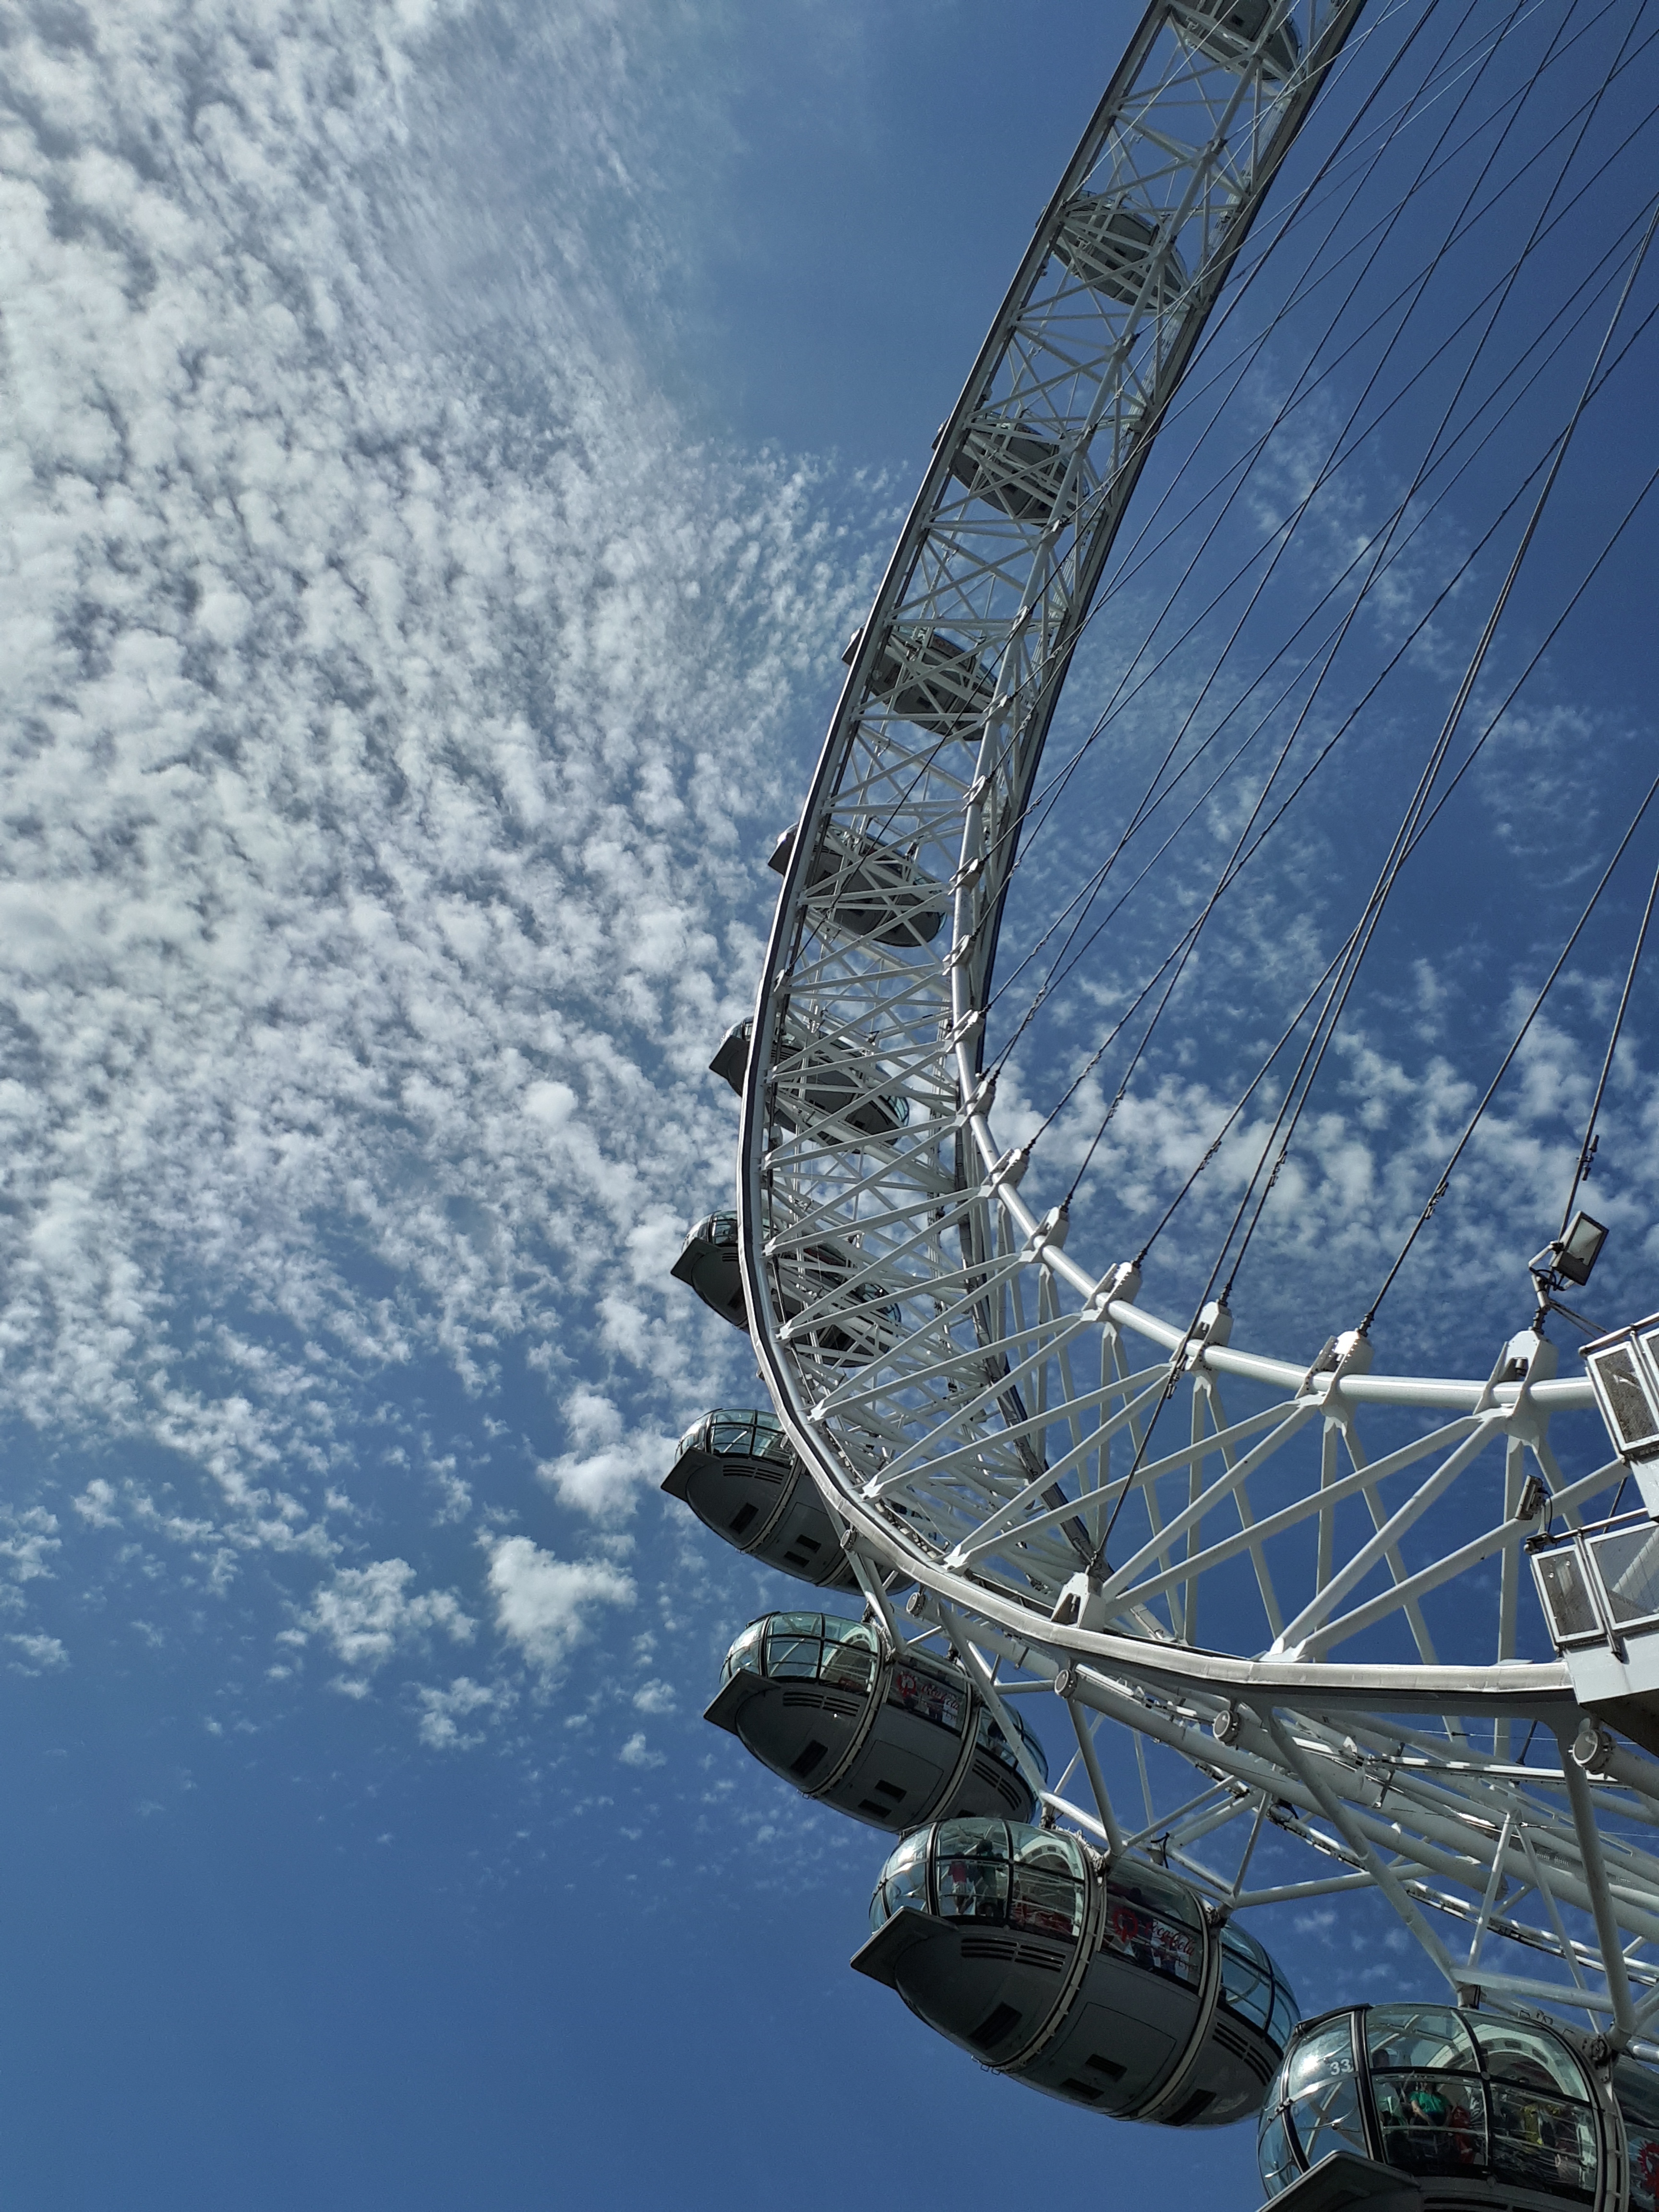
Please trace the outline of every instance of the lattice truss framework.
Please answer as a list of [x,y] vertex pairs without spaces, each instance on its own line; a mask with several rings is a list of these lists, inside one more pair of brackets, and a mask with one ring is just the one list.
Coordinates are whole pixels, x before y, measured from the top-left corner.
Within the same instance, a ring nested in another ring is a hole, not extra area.
[[[854,1545],[868,1595],[899,1636],[881,1578],[891,1568],[918,1583],[911,1633],[946,1637],[996,1696],[1057,1687],[1070,1702],[1091,1811],[1063,1779],[1049,1802],[1123,1848],[1158,1847],[1214,1895],[1237,1904],[1377,1886],[1453,1984],[1580,2005],[1628,2041],[1658,2015],[1659,1886],[1644,1763],[1605,1747],[1589,1771],[1567,1752],[1581,1722],[1562,1663],[1516,1658],[1526,1543],[1546,1504],[1571,1524],[1623,1474],[1616,1462],[1569,1480],[1549,1443],[1552,1415],[1589,1405],[1588,1385],[1553,1377],[1551,1348],[1516,1338],[1483,1379],[1373,1376],[1367,1345],[1349,1335],[1290,1361],[1235,1350],[1212,1314],[1201,1334],[1145,1310],[1133,1269],[1092,1274],[1064,1250],[1065,1219],[1034,1217],[1018,1194],[1024,1157],[999,1149],[979,1051],[995,939],[1020,824],[1068,658],[1153,435],[1270,179],[1359,14],[1363,0],[1298,0],[1267,9],[1154,1],[1042,220],[936,453],[863,632],[791,854],[758,1003],[744,1097],[738,1206],[750,1327],[780,1413]],[[1170,1751],[1196,1769],[1198,1796],[1134,1833],[1114,1813],[1092,1731],[1107,1717]],[[1247,1869],[1268,1823],[1337,1865],[1252,1893]],[[1484,1650],[1442,1661],[1422,1601],[1452,1583]],[[1205,1855],[1218,1829],[1244,1823],[1243,1864],[1225,1875]],[[1373,1459],[1360,1436],[1368,1407],[1411,1432]],[[1407,1642],[1384,1662],[1348,1656],[1391,1631]],[[1530,1954],[1514,1972],[1487,1954],[1495,1933]],[[1447,1914],[1469,1926],[1467,1955],[1436,1932]],[[1550,1768],[1521,1764],[1540,1723]]]

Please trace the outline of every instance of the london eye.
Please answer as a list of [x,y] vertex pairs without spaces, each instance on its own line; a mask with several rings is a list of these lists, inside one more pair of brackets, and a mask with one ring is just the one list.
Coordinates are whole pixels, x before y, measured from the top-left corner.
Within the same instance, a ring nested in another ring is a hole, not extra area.
[[[1264,2191],[1290,2204],[1659,2205],[1659,1334],[1639,1288],[1641,1232],[1601,1139],[1642,1121],[1619,1076],[1640,1012],[1659,860],[1652,732],[1600,641],[1631,630],[1653,562],[1650,320],[1659,309],[1659,15],[1638,0],[1152,0],[1055,188],[950,416],[863,624],[811,786],[770,863],[782,881],[752,1014],[714,1054],[742,1103],[734,1206],[692,1228],[674,1273],[751,1339],[771,1404],[712,1413],[686,1437],[666,1487],[718,1535],[810,1589],[737,1636],[708,1715],[789,1785],[889,1837],[857,1966],[984,2065],[1102,2115],[1179,2127],[1256,2123]],[[1360,1893],[1382,1901],[1415,1950],[1427,1994],[1307,2019],[1252,1913]],[[1461,965],[1463,1013],[1437,1030],[1428,1002]],[[1509,1102],[1553,1080],[1537,1142]]]

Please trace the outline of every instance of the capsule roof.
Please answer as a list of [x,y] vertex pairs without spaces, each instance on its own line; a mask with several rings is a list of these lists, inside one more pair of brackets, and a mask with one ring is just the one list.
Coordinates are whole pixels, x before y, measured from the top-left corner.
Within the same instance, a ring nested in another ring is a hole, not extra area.
[[995,674],[981,662],[972,647],[940,630],[894,629],[878,652],[870,677],[871,690],[886,701],[892,713],[936,736],[975,739],[995,697]]
[[[831,824],[817,845],[808,865],[805,889],[821,915],[844,933],[895,946],[920,946],[931,941],[943,924],[950,903],[944,886],[919,866],[915,852],[887,844],[874,837]],[[796,824],[782,834],[767,865],[778,873],[787,872],[799,828]]]
[[966,427],[951,460],[951,474],[973,495],[1018,520],[1046,521],[1052,516],[1069,465],[1064,449],[1052,434],[1019,417],[1006,417],[989,410],[975,417]]
[[1249,66],[1254,57],[1265,76],[1272,80],[1287,77],[1296,68],[1301,52],[1299,35],[1289,15],[1263,40],[1276,0],[1187,0],[1187,12],[1193,17],[1208,20],[1205,28],[1194,23],[1188,32],[1196,46],[1211,58],[1240,70]]

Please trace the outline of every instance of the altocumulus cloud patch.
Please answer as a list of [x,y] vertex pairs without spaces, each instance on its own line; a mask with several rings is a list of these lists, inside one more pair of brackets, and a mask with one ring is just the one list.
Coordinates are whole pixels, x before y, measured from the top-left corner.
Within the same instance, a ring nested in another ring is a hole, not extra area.
[[[661,1289],[676,1224],[727,1187],[729,1129],[699,1072],[754,969],[759,907],[742,836],[788,805],[793,702],[816,696],[836,629],[867,587],[810,473],[689,447],[594,276],[594,226],[645,226],[596,142],[629,129],[627,39],[603,9],[567,11],[542,54],[571,145],[521,289],[474,343],[431,274],[483,254],[474,219],[434,184],[435,107],[468,28],[463,7],[155,5],[10,9],[0,156],[5,879],[0,891],[2,1400],[43,1447],[161,1446],[202,1477],[186,1507],[114,1467],[21,1507],[7,1550],[19,1579],[122,1528],[225,1589],[255,1550],[289,1580],[298,1636],[331,1648],[357,1684],[403,1648],[463,1645],[474,1618],[545,1675],[597,1613],[635,1595],[613,1553],[567,1561],[496,1531],[468,1591],[430,1590],[360,1523],[354,1425],[387,1376],[432,1361],[486,1397],[509,1352],[540,1364],[550,1388],[545,1480],[582,1528],[623,1512],[729,1345]],[[467,1674],[428,1697],[419,1725],[434,1745],[461,1742],[502,1697]],[[468,1486],[441,1467],[447,1515],[465,1516]],[[558,1429],[556,1388],[581,1376],[571,1425]],[[575,181],[592,169],[611,198],[586,206]]]

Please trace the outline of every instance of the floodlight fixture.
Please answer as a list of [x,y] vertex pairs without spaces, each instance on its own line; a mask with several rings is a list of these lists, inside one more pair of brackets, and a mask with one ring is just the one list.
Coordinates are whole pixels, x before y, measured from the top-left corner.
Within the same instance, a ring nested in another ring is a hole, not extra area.
[[1607,1228],[1581,1210],[1575,1214],[1565,1236],[1555,1243],[1554,1271],[1565,1280],[1580,1286],[1586,1285],[1609,1233]]
[[1580,1286],[1587,1283],[1609,1232],[1607,1227],[1581,1210],[1574,1214],[1565,1231],[1533,1257],[1528,1265],[1540,1298],[1540,1320],[1551,1310],[1559,1311],[1593,1334],[1601,1327],[1560,1303],[1559,1294],[1567,1285]]

